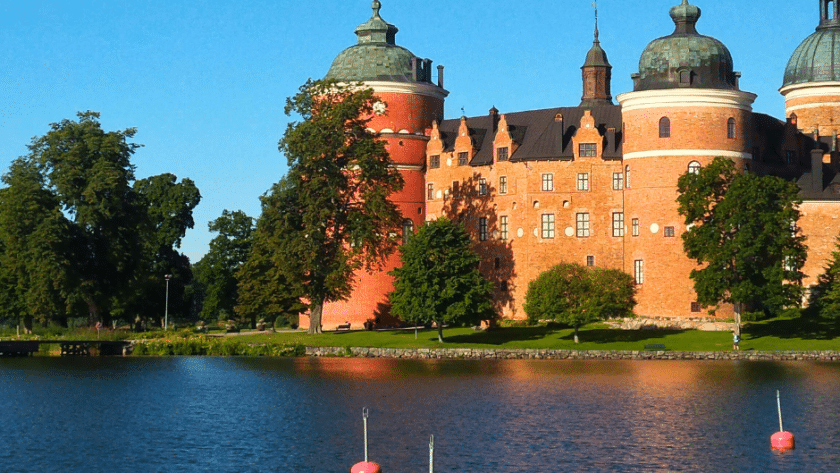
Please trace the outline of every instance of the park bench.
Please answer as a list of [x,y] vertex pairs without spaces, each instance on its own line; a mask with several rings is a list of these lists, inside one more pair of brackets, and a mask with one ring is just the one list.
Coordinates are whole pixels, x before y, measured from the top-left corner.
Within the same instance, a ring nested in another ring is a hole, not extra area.
[[645,350],[665,350],[665,345],[663,344],[649,344],[645,345]]
[[337,326],[336,331],[343,331],[341,330],[349,331],[351,327],[351,325],[348,321],[348,323],[340,324]]

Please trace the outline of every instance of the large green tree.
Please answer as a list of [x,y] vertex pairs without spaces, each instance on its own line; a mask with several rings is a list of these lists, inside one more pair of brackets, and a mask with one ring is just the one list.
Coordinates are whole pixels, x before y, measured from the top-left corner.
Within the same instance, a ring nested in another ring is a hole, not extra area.
[[286,114],[297,114],[302,120],[290,122],[278,148],[288,158],[289,170],[285,179],[288,190],[285,203],[289,206],[279,219],[277,231],[282,236],[273,250],[282,255],[281,271],[290,283],[300,288],[309,305],[310,333],[320,333],[323,307],[326,302],[346,299],[351,295],[353,274],[362,269],[371,270],[380,266],[397,247],[396,236],[402,221],[398,208],[388,197],[403,187],[402,175],[392,166],[383,141],[369,131],[368,124],[373,116],[373,106],[378,100],[371,89],[367,89],[358,84],[343,85],[332,81],[309,81],[301,87],[298,94],[287,99]]
[[205,295],[200,314],[200,318],[216,320],[220,314],[226,314],[226,318],[233,318],[235,306],[238,298],[236,273],[247,258],[251,247],[251,236],[254,226],[254,219],[240,210],[234,211],[224,210],[222,215],[208,224],[209,230],[217,234],[210,243],[209,252],[195,265],[196,277],[204,287]]
[[825,268],[824,273],[819,276],[817,284],[811,288],[809,300],[809,312],[830,319],[840,320],[840,236],[836,241],[836,247],[828,264]]
[[529,320],[533,322],[547,320],[559,322],[574,327],[574,342],[579,343],[579,329],[582,325],[610,318],[631,317],[635,306],[635,282],[631,276],[617,269],[592,268],[570,263],[561,263],[542,273],[530,283],[526,295],[524,308]]
[[695,173],[688,173],[678,178],[679,213],[684,216],[688,229],[682,236],[686,254],[697,261],[699,267],[691,271],[698,302],[705,306],[715,306],[721,303],[733,303],[736,311],[736,330],[740,330],[741,307],[772,312],[788,306],[799,305],[803,293],[801,269],[806,257],[805,239],[796,223],[799,217],[799,187],[794,183],[777,177],[738,172],[732,160],[719,157]]
[[444,218],[425,223],[401,248],[401,266],[393,271],[395,290],[389,294],[391,305],[391,312],[405,322],[417,324],[426,324],[434,322],[437,326],[439,341],[443,343],[443,325],[451,323],[474,324],[494,317],[492,302],[492,284],[478,272],[479,256],[472,250],[470,238],[463,226]]
[[238,300],[235,309],[239,316],[255,322],[258,317],[277,322],[278,317],[287,324],[297,323],[298,315],[308,307],[302,303],[300,288],[291,283],[281,269],[285,264],[279,260],[285,256],[273,250],[282,246],[283,231],[285,214],[294,210],[294,206],[286,204],[289,190],[284,188],[285,180],[273,186],[270,191],[261,197],[262,211],[251,237],[251,248],[246,261],[238,270],[236,276],[238,280]]

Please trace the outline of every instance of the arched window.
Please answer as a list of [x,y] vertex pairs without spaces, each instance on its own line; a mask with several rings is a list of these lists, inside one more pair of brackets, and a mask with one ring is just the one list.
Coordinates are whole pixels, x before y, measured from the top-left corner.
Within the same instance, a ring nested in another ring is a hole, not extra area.
[[630,182],[630,167],[628,164],[625,168],[625,180],[624,184],[626,188],[630,188],[631,187]]
[[700,170],[701,166],[699,162],[695,161],[693,161],[689,163],[688,168],[688,173],[693,174],[698,174]]
[[735,138],[735,119],[733,118],[729,118],[727,122],[727,136],[730,140]]
[[407,243],[410,236],[414,234],[414,222],[410,219],[405,219],[403,223],[403,234],[402,243],[405,244]]
[[671,136],[670,121],[668,117],[662,117],[659,122],[659,138],[668,138]]

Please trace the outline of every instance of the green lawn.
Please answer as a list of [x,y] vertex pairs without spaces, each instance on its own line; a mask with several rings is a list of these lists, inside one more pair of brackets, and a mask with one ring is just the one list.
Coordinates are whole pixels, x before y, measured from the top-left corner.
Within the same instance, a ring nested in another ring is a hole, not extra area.
[[[304,332],[282,333],[260,333],[238,335],[238,339],[254,343],[300,343],[307,346],[336,347],[425,348],[540,348],[592,350],[642,350],[647,345],[665,345],[666,349],[677,351],[719,351],[732,349],[731,332],[707,332],[691,330],[678,331],[668,330],[617,330],[602,324],[593,324],[580,329],[580,344],[573,343],[573,329],[543,326],[500,328],[488,331],[478,331],[468,328],[449,328],[444,330],[445,344],[437,343],[437,330],[419,330],[416,340],[414,330],[371,332],[365,331],[329,332],[319,335],[310,335]],[[741,345],[741,350],[779,351],[794,350],[840,350],[840,332],[833,322],[781,318],[745,325]]]

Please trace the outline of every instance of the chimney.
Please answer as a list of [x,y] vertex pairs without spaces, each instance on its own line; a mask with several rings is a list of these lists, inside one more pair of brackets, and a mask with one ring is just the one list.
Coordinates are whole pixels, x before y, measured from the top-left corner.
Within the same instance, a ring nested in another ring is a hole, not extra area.
[[602,155],[607,155],[606,151],[609,150],[609,156],[612,157],[614,152],[617,148],[616,137],[616,128],[612,127],[608,127],[606,135],[606,144],[605,149]]
[[432,81],[432,59],[424,59],[423,62],[424,66],[423,69],[424,73],[423,76],[423,81],[431,83]]
[[438,74],[438,87],[443,88],[444,88],[444,67],[443,65],[439,65],[437,66]]
[[420,63],[421,59],[417,57],[413,57],[411,61],[412,65],[412,80],[416,82],[420,80],[421,73],[420,68]]
[[489,110],[489,114],[491,118],[492,124],[492,130],[494,134],[496,133],[498,129],[499,117],[499,113],[498,109],[494,106]]
[[812,186],[812,190],[816,192],[823,192],[823,176],[822,169],[824,152],[820,149],[815,149],[811,151],[811,168]]

